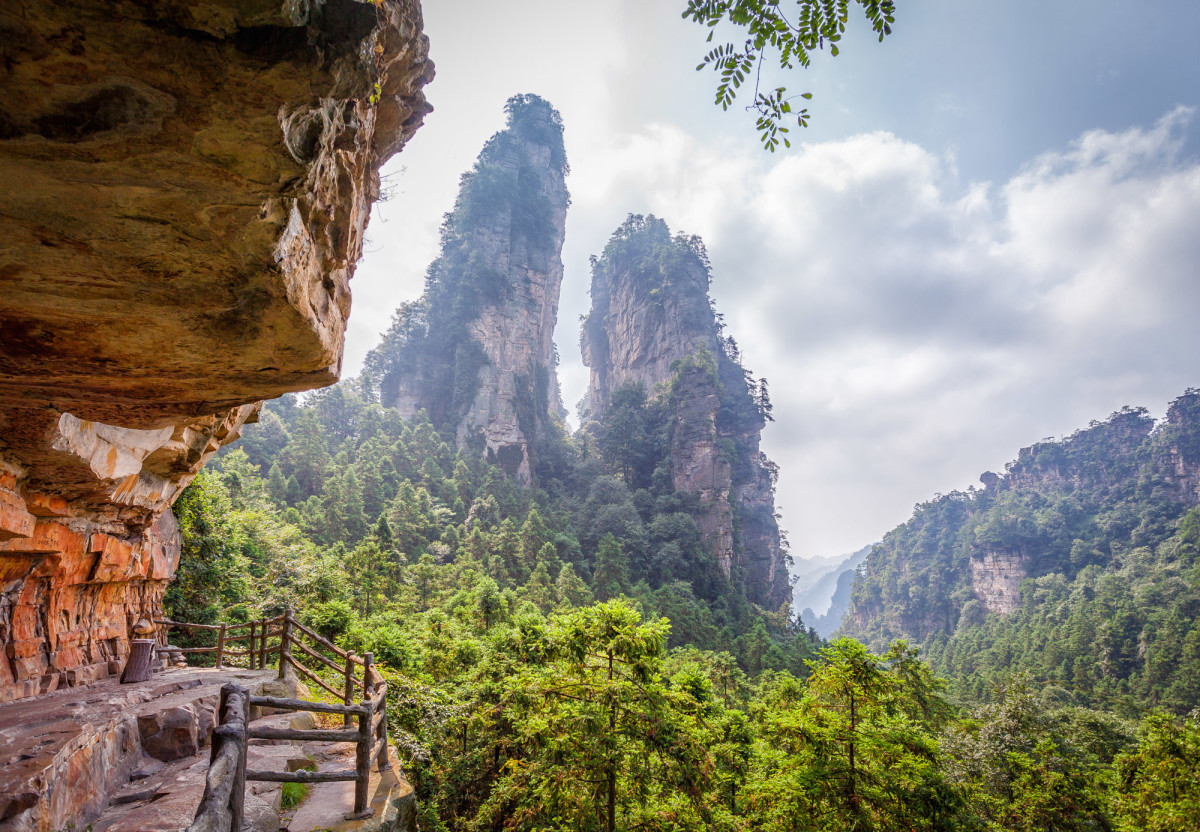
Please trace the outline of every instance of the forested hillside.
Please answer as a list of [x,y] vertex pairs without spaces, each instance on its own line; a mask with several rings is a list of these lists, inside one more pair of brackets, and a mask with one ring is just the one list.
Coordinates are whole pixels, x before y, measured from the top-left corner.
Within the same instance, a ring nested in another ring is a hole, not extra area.
[[[1138,723],[1063,702],[1058,693],[1016,678],[990,692],[992,704],[974,707],[953,702],[915,651],[898,642],[879,657],[849,639],[822,646],[782,616],[737,609],[713,569],[665,581],[658,553],[681,543],[663,532],[691,528],[683,516],[646,523],[620,480],[600,473],[583,501],[516,487],[494,466],[453,453],[426,421],[406,423],[377,404],[365,404],[343,385],[298,407],[287,398],[273,404],[258,428],[201,474],[176,506],[185,545],[180,571],[167,599],[171,617],[196,621],[245,620],[292,605],[301,619],[350,650],[373,651],[389,683],[389,724],[408,776],[417,788],[421,828],[436,830],[849,830],[1191,830],[1200,804],[1200,721],[1157,715]],[[633,558],[609,529],[640,524],[644,548]],[[306,496],[296,472],[325,465],[319,493]],[[382,506],[378,520],[368,520],[367,505]]]
[[1157,704],[1183,714],[1200,705],[1200,549],[1200,491],[1200,392],[1190,390],[1171,404],[1166,421],[1157,427],[1144,409],[1127,408],[1060,441],[1048,440],[1022,450],[1003,475],[983,474],[984,488],[947,494],[918,506],[912,520],[888,534],[869,556],[854,586],[851,612],[842,631],[878,648],[899,637],[919,643],[936,671],[952,680],[955,692],[974,698],[983,698],[994,684],[1022,670],[1065,702],[1112,707],[1129,714]]

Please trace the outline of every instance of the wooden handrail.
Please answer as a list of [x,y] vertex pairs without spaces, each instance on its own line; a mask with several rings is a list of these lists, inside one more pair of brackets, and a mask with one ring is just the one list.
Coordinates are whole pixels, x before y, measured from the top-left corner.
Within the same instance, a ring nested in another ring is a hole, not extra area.
[[337,698],[342,698],[342,693],[328,684],[315,673],[304,666],[292,660],[289,654],[288,659],[293,668],[298,672],[317,684],[331,695]]
[[357,772],[347,770],[326,772],[301,770],[293,772],[281,772],[252,770],[247,772],[246,779],[259,781],[308,783],[321,782],[355,781],[359,778]]
[[[281,679],[288,664],[307,679],[315,682],[332,695],[342,698],[343,702],[352,702],[360,687],[365,698],[371,694],[376,681],[371,660],[343,649],[297,620],[290,609],[281,616],[233,624],[197,624],[166,619],[152,619],[159,625],[217,633],[217,646],[179,648],[160,644],[159,651],[189,653],[216,653],[216,667],[222,667],[226,658],[246,658],[250,667],[265,668],[267,655],[279,656],[279,672]],[[343,676],[343,690],[338,691],[299,661],[293,651],[296,647],[306,656]],[[344,661],[344,665],[306,644],[298,637],[301,632],[318,647],[326,649]],[[247,642],[245,651],[230,649],[230,643],[240,641]],[[356,666],[363,668],[361,682],[352,668]],[[279,639],[278,645],[268,646],[268,640]],[[277,629],[271,629],[277,623],[282,625]]]
[[[324,647],[330,650],[343,659],[350,655],[348,652],[338,647],[334,644],[306,626],[293,619],[292,623],[293,627],[303,632],[319,644]],[[355,662],[361,665],[364,661],[356,657]]]
[[173,627],[180,627],[192,629],[210,630],[215,631],[220,630],[220,625],[211,625],[190,623],[161,619],[155,619],[153,623]]
[[222,687],[218,716],[219,724],[213,730],[210,764],[206,777],[204,793],[192,824],[187,828],[187,832],[225,832],[229,830],[241,830],[244,811],[247,747],[246,739],[249,697],[246,689],[230,682]]
[[311,657],[320,661],[336,672],[342,672],[342,667],[327,657],[309,647],[300,641],[296,640],[294,644]]
[[255,728],[250,727],[248,736],[254,739],[287,740],[334,742],[353,742],[357,740],[357,731],[326,729]]
[[354,705],[350,706],[279,697],[251,695],[250,704],[256,706],[264,706],[282,710],[320,712],[320,713],[343,714],[349,713],[355,715],[365,713],[367,709],[365,705]]
[[[219,630],[222,625],[219,624],[213,625],[185,622],[180,622],[168,619],[153,619],[153,623],[170,627],[181,627],[195,629],[213,630],[214,631]],[[265,624],[269,625],[277,623],[283,620],[283,616],[279,616],[271,619],[264,619],[238,623],[226,623],[224,626],[229,630],[241,629],[256,624]]]

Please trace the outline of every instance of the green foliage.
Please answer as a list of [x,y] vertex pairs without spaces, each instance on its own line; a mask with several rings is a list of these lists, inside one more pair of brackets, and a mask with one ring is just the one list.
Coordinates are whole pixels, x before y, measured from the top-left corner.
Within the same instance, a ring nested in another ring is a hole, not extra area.
[[1116,760],[1117,785],[1113,793],[1113,807],[1117,828],[1124,832],[1181,832],[1194,829],[1200,814],[1200,711],[1194,711],[1187,719],[1181,721],[1163,713],[1152,714],[1141,726],[1138,746],[1120,755]]
[[997,690],[997,702],[980,708],[951,728],[943,744],[951,780],[962,787],[974,814],[993,830],[1089,830],[1110,828],[1102,782],[1116,750],[1127,745],[1131,739],[1123,725],[1104,725],[1104,716],[1087,712],[1083,720],[1077,711],[1049,709],[1031,693],[1025,680],[1019,678]]
[[[719,75],[715,103],[725,109],[730,107],[744,83],[754,82],[752,107],[758,114],[756,125],[765,148],[773,152],[781,141],[790,148],[786,124],[794,118],[798,126],[807,126],[809,116],[806,108],[795,113],[783,86],[764,93],[760,87],[763,60],[775,60],[781,70],[810,66],[811,53],[829,45],[830,56],[837,56],[852,4],[851,0],[797,0],[786,4],[769,0],[690,0],[682,16],[709,28],[709,43],[723,23],[745,30],[746,38],[740,47],[731,42],[719,45],[706,54],[697,71],[710,65]],[[862,10],[880,42],[891,33],[895,8],[893,0],[852,0]],[[799,96],[809,100],[810,92]]]
[[286,810],[295,808],[301,805],[307,798],[311,790],[311,785],[304,783],[282,783],[280,808]]
[[[759,714],[766,746],[748,778],[746,801],[765,829],[957,829],[965,813],[960,795],[944,780],[933,731],[938,724],[924,715],[931,709],[940,714],[950,708],[939,696],[937,685],[927,673],[913,672],[914,659],[902,645],[893,651],[891,668],[855,641],[841,638],[823,651],[804,687],[785,675],[767,686]],[[895,673],[897,662],[907,666]]]
[[[1136,738],[1130,725],[1117,717],[1071,705],[1068,690],[1046,689],[1038,700],[1020,680],[964,719],[957,719],[940,682],[912,648],[897,642],[881,658],[845,638],[821,650],[774,615],[733,616],[722,610],[730,595],[705,603],[680,579],[651,589],[645,578],[634,579],[623,539],[606,532],[596,544],[593,582],[628,596],[594,605],[592,590],[577,571],[581,545],[566,540],[569,515],[556,503],[538,504],[477,461],[440,459],[434,467],[397,457],[396,469],[413,472],[396,489],[397,523],[426,524],[442,494],[473,494],[470,516],[443,515],[432,527],[400,532],[412,545],[408,558],[386,544],[390,520],[356,546],[313,544],[283,518],[256,466],[235,449],[200,476],[178,505],[186,547],[175,598],[213,604],[209,619],[294,605],[302,619],[350,651],[373,652],[389,687],[389,722],[426,827],[445,830],[518,829],[784,830],[903,829],[1186,829],[1196,805],[1197,723],[1154,717]],[[425,423],[399,424],[348,441],[420,449],[438,461],[441,444]],[[648,539],[679,539],[691,519],[678,513],[655,516]],[[593,489],[599,505],[631,498],[623,483],[612,478]],[[436,523],[468,525],[451,551]],[[347,461],[362,452],[342,442]],[[1200,521],[1184,524],[1193,536]]]
[[[1028,672],[1037,683],[1057,685],[1071,702],[1099,704],[1131,715],[1141,708],[1163,706],[1183,715],[1200,698],[1200,633],[1195,624],[1200,602],[1196,552],[1200,546],[1200,515],[1190,507],[1175,468],[1200,430],[1200,420],[1192,417],[1200,395],[1190,391],[1171,405],[1168,422],[1156,428],[1143,408],[1127,408],[1060,441],[1046,441],[1022,450],[1003,478],[994,478],[986,489],[952,493],[918,506],[911,521],[889,533],[873,550],[854,585],[847,631],[877,648],[900,636],[922,642],[934,669],[951,679],[956,694],[975,699],[986,699],[990,689],[1016,670]],[[975,570],[994,568],[999,572],[1024,571],[1019,606],[1005,614],[989,613],[976,590]]]

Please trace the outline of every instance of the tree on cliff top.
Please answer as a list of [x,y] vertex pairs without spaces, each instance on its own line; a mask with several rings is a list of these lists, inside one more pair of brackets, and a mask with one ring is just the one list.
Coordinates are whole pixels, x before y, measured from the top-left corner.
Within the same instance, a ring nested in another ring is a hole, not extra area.
[[[773,152],[781,141],[790,148],[787,123],[794,119],[797,126],[807,126],[809,116],[807,108],[794,111],[785,86],[763,92],[760,87],[764,59],[777,58],[781,70],[809,67],[812,52],[829,44],[831,56],[837,56],[852,3],[861,7],[880,42],[891,33],[895,5],[893,0],[797,0],[786,6],[778,0],[690,0],[682,16],[710,28],[708,41],[712,43],[717,27],[725,21],[747,32],[747,38],[739,48],[733,41],[717,46],[705,55],[697,70],[711,66],[719,75],[715,103],[728,110],[745,82],[753,81],[753,102],[746,108],[758,112],[756,125],[765,148]],[[805,92],[798,97],[810,99],[813,94]]]

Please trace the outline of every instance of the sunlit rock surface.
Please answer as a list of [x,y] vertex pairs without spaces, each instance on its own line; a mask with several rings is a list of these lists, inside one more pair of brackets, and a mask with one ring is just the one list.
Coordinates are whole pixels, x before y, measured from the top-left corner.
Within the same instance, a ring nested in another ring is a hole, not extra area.
[[434,74],[416,0],[297,2],[293,0],[99,2],[32,1],[0,6],[0,434],[0,701],[85,681],[113,672],[123,663],[134,623],[155,613],[179,555],[178,532],[168,507],[210,456],[256,416],[258,400],[331,383],[338,377],[353,274],[383,162],[401,148],[429,110],[421,90]]

